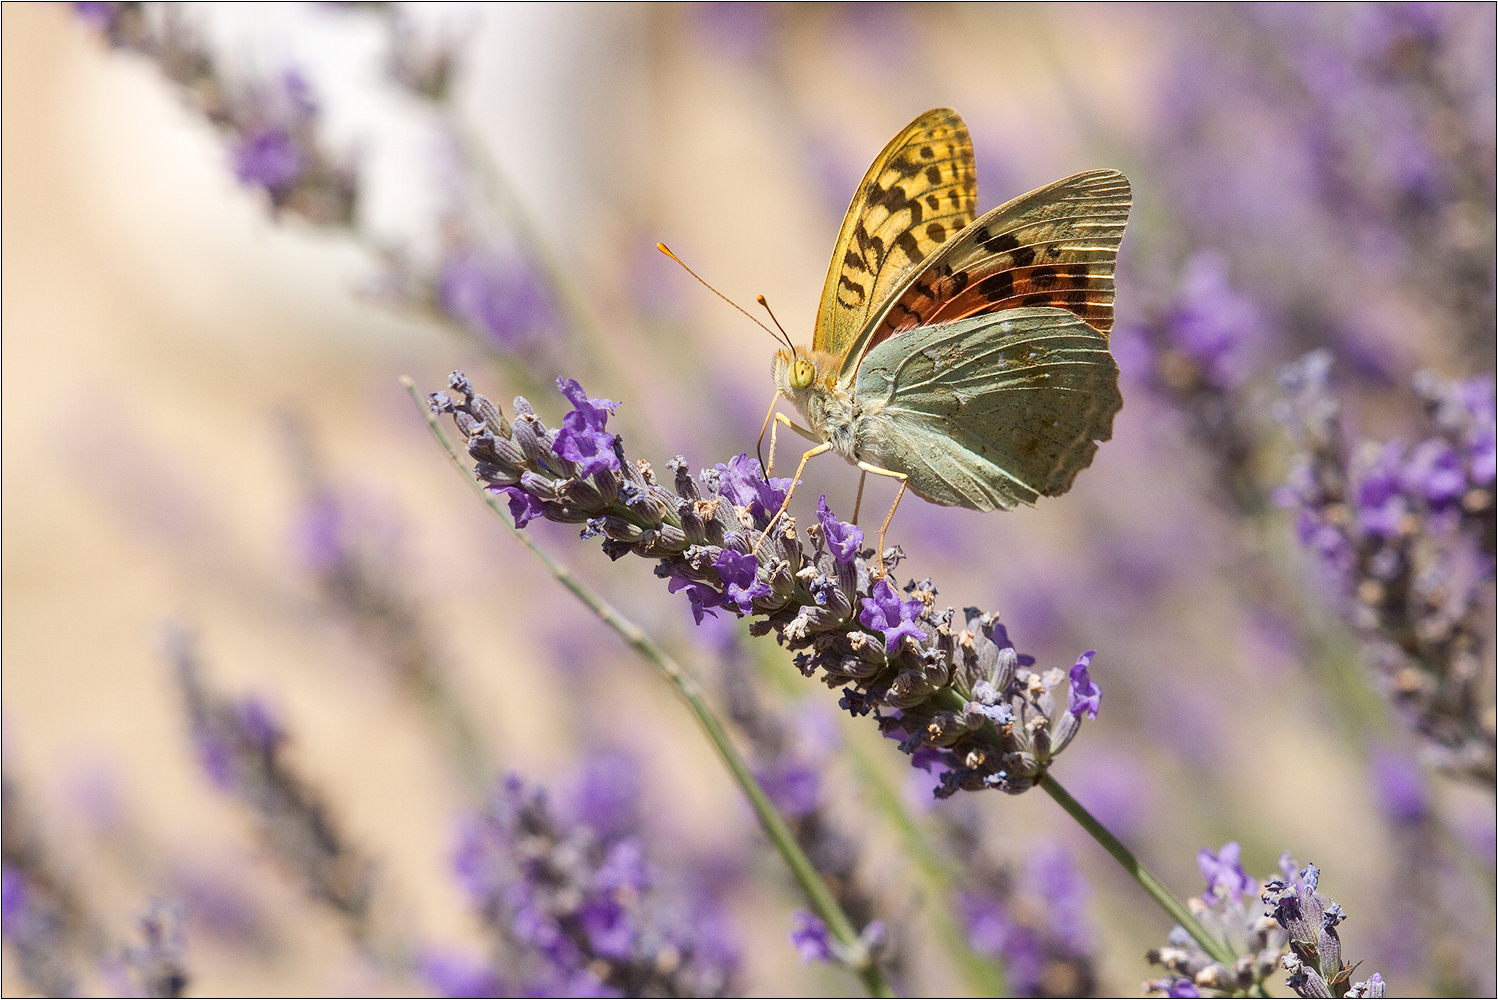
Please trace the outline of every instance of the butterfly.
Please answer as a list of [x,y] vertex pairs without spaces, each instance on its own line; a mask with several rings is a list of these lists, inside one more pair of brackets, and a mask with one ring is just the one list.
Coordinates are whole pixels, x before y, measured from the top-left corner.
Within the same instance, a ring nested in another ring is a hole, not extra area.
[[983,510],[1006,509],[1065,493],[1111,432],[1113,416],[1122,408],[1116,363],[1109,352],[1116,258],[1131,205],[1131,185],[1122,173],[1107,168],[1078,173],[1021,196],[974,220],[977,181],[971,139],[960,115],[944,107],[921,114],[889,142],[863,177],[844,219],[825,281],[810,350],[788,344],[773,360],[776,401],[791,401],[807,423],[803,428],[772,408],[770,467],[781,423],[817,444],[802,456],[791,489],[812,457],[833,450],[862,469],[854,521],[868,473],[899,480],[900,489],[880,530],[876,575],[882,575],[884,535],[906,489],[931,502]]

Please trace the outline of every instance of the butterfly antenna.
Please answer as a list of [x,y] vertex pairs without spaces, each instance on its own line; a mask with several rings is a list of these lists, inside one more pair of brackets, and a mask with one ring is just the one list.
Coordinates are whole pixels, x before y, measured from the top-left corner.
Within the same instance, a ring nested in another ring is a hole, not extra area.
[[783,341],[791,351],[793,359],[796,354],[796,349],[788,335],[770,308],[765,295],[757,295],[757,302],[764,308],[779,331]]
[[749,318],[773,337],[775,337],[775,333],[761,321],[715,288],[699,276],[678,257],[663,243],[657,242],[657,249],[677,263],[701,284],[731,306]]

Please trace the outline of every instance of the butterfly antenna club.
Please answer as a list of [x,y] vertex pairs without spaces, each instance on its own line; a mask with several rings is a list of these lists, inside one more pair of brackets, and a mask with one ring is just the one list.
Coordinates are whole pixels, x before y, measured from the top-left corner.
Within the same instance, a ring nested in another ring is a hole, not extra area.
[[757,296],[757,301],[765,310],[769,315],[772,321],[779,332],[783,341],[791,351],[793,358],[796,353],[796,349],[788,335],[769,306],[766,297],[762,294]]

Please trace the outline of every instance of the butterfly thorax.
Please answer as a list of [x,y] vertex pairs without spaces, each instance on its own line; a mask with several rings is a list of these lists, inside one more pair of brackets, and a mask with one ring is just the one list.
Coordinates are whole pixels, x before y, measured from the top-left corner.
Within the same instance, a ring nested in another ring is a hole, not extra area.
[[[779,351],[774,359],[773,376],[780,395],[794,404],[812,431],[820,438],[830,444],[833,450],[851,460],[857,460],[857,408],[852,394],[837,385],[838,359],[833,355],[820,351],[798,348],[794,359],[788,351]],[[797,359],[810,361],[815,373],[808,385],[798,388],[793,381],[792,372]]]

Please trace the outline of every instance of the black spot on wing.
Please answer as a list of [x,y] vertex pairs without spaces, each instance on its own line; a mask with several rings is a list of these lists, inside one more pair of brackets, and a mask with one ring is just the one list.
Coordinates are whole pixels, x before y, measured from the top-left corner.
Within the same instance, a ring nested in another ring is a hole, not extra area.
[[920,249],[918,242],[912,233],[908,230],[899,234],[895,241],[895,245],[901,249],[912,263],[918,263],[926,256]]
[[1010,297],[1013,291],[1013,274],[1008,271],[1002,271],[984,278],[978,283],[977,290],[988,302],[996,302]]
[[1025,267],[1033,263],[1035,256],[1035,248],[1021,245],[1011,232],[991,236],[986,227],[975,233],[976,243],[987,253],[996,255],[1002,253],[1010,254],[1016,266]]

